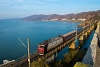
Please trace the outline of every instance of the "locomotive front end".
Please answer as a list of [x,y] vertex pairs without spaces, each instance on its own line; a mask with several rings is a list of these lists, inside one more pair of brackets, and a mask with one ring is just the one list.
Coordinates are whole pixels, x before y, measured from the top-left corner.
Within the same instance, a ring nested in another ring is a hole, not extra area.
[[44,45],[40,45],[39,43],[38,47],[38,51],[39,55],[44,55]]

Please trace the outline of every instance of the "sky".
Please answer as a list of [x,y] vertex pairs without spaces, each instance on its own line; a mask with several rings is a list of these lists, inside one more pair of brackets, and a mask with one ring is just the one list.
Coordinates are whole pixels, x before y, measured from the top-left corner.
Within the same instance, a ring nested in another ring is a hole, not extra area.
[[0,19],[4,19],[15,18],[21,18],[32,15],[37,14],[47,14],[45,15],[52,14],[63,14],[78,13],[83,12],[100,10],[100,0],[0,0]]

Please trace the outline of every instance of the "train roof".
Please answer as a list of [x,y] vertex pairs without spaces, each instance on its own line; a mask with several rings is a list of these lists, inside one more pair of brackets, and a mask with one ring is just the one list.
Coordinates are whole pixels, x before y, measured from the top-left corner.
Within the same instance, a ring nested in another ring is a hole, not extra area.
[[55,41],[62,38],[58,36],[59,37],[56,37],[48,40],[47,39],[48,43],[53,43],[51,42]]
[[77,31],[75,30],[72,31],[62,35],[64,37],[69,35]]
[[46,40],[43,42],[38,45],[41,45],[48,43],[46,44],[48,44],[53,42],[61,38],[59,35],[58,37],[57,37],[50,39]]

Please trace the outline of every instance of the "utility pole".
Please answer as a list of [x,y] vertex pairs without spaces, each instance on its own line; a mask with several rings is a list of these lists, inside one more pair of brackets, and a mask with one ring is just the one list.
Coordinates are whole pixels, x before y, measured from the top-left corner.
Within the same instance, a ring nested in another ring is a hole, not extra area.
[[91,28],[91,24],[92,20],[90,23],[90,30]]
[[22,44],[28,51],[28,66],[30,67],[31,66],[30,63],[30,42],[28,38],[27,37],[28,49],[23,42],[22,42],[20,38],[19,39],[19,40]]
[[83,37],[84,35],[85,31],[84,33],[85,29],[85,24],[84,22],[83,29]]
[[76,42],[77,40],[77,25],[76,27]]
[[28,38],[27,37],[28,47],[28,61],[29,67],[30,67],[30,42]]

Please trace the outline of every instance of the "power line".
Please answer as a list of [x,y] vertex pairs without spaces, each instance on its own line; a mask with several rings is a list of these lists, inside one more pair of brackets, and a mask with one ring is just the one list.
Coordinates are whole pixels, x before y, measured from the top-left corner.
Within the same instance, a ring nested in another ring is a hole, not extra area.
[[19,40],[25,48],[27,48],[23,42],[22,42],[20,38],[18,38]]

